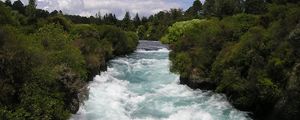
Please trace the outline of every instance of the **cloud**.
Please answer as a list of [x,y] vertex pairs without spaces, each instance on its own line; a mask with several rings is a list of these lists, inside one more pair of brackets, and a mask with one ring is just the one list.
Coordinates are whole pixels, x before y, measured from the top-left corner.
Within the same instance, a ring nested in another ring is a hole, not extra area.
[[168,2],[168,0],[83,0],[84,2],[84,6],[86,10],[91,10],[89,11],[97,10],[104,11],[104,12],[108,11],[114,13],[116,13],[118,17],[122,17],[120,15],[124,14],[127,10],[128,11],[132,13],[138,13],[142,15],[147,16],[155,13],[162,10],[167,10],[171,8],[179,8],[180,6],[181,5],[176,2]]
[[[182,8],[186,9],[188,7],[192,5],[193,0],[37,0],[38,8],[44,9],[49,11],[58,10],[62,10],[64,13],[76,15],[89,16],[94,15],[100,11],[103,16],[106,13],[114,13],[119,18],[123,18],[124,15],[126,11],[129,11],[132,15],[133,17],[133,14],[138,13],[142,16],[148,16],[152,14],[156,13],[162,10],[168,10],[172,8]],[[27,0],[20,0],[24,3],[26,3],[29,1]]]

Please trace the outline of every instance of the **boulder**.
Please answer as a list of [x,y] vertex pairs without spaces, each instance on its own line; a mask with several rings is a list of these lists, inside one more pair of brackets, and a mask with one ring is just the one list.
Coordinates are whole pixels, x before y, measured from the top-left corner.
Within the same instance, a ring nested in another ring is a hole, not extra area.
[[180,78],[180,84],[183,84],[188,86],[193,89],[209,90],[215,90],[217,85],[216,84],[215,82],[210,80],[211,79],[199,79],[195,80],[197,79],[192,79],[181,77]]

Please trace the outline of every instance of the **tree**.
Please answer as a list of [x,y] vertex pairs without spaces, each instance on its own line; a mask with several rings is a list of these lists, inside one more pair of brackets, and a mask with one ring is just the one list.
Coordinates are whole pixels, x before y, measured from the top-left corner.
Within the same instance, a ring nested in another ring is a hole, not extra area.
[[169,11],[170,17],[169,19],[172,19],[172,21],[176,21],[182,18],[182,17],[184,13],[182,9],[172,9]]
[[266,2],[271,3],[281,4],[292,3],[296,3],[300,0],[266,0]]
[[245,3],[245,12],[251,14],[260,14],[266,11],[266,2],[262,0],[246,0]]
[[123,22],[130,22],[131,21],[131,17],[129,12],[127,11],[125,14],[124,19],[123,17]]
[[40,9],[37,9],[36,12],[36,17],[40,18],[44,18],[48,17],[50,13],[48,11]]
[[36,8],[37,4],[36,5],[36,0],[29,0],[29,2],[28,6],[33,7],[31,8]]
[[207,16],[213,16],[214,14],[215,9],[214,11],[215,8],[214,7],[215,3],[215,0],[206,0],[203,7],[204,14]]
[[137,29],[137,25],[138,27],[141,23],[140,17],[139,16],[137,12],[136,15],[133,20],[135,26]]
[[186,13],[189,17],[198,18],[200,15],[202,11],[202,4],[200,0],[195,0],[193,4],[194,5],[190,7],[186,12]]
[[11,7],[12,5],[11,0],[6,0],[5,2],[5,6],[6,5]]
[[204,5],[204,14],[207,16],[215,16],[220,18],[224,18],[222,17],[227,16],[239,13],[243,11],[243,0],[207,0]]
[[96,12],[96,22],[97,24],[101,24],[102,20],[102,16],[100,10],[97,14]]
[[25,8],[23,3],[19,0],[18,0],[14,2],[12,6],[13,9],[18,11],[19,13],[24,14],[25,14]]
[[140,40],[144,40],[146,36],[146,31],[147,31],[145,26],[144,25],[140,25],[139,27],[138,25],[137,32],[138,35]]
[[50,16],[54,16],[58,14],[59,12],[56,10],[55,10],[51,12],[50,15]]
[[14,25],[18,24],[19,22],[14,15],[14,14],[11,10],[11,9],[7,7],[4,3],[0,2],[0,26],[5,24],[9,24]]
[[122,21],[122,25],[121,25],[124,30],[131,31],[134,29],[133,22],[132,24],[130,13],[127,11],[125,14],[125,15]]
[[147,17],[142,17],[141,22],[141,24],[145,25],[148,21]]
[[110,14],[105,14],[103,17],[103,22],[106,24],[112,25],[116,25],[118,22],[117,18],[116,18],[115,14],[109,13]]
[[36,16],[36,8],[37,4],[36,6],[36,0],[29,0],[29,3],[27,7],[26,8],[26,15],[28,15],[30,19],[34,19]]
[[217,0],[215,3],[215,15],[218,17],[222,18],[222,17],[231,15],[236,14],[242,12],[242,4],[240,4],[244,1],[242,0]]
[[296,28],[294,28],[296,29],[292,31],[289,36],[289,39],[288,39],[294,49],[297,56],[298,57],[300,57],[300,24],[298,24]]

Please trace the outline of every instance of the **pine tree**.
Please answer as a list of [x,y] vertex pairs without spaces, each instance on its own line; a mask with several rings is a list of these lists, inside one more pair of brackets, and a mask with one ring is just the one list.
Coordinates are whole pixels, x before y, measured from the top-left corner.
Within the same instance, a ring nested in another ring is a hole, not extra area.
[[122,25],[121,25],[124,30],[131,31],[134,29],[134,26],[131,20],[131,17],[129,12],[127,11],[125,14],[125,15],[122,21]]
[[36,0],[29,0],[29,2],[28,6],[35,8],[36,8],[37,4],[36,5]]
[[216,0],[214,8],[215,8],[215,15],[220,18],[225,17],[223,16],[228,16],[242,12],[242,6],[241,2],[244,0]]
[[245,3],[245,12],[251,14],[260,14],[266,11],[266,2],[262,0],[246,0]]
[[56,10],[55,10],[51,12],[50,15],[50,16],[54,16],[59,14],[60,13]]
[[102,16],[100,10],[97,14],[96,12],[96,20],[97,18],[100,23],[102,20]]
[[36,8],[37,4],[36,6],[36,0],[29,0],[29,3],[27,7],[26,8],[26,13],[29,17],[34,18],[36,14]]
[[205,4],[204,5],[204,14],[207,16],[215,16],[221,18],[225,16],[227,16],[239,13],[243,11],[243,4],[244,0],[206,0]]
[[109,13],[110,14],[106,13],[102,18],[102,23],[112,25],[117,25],[118,21],[115,14]]
[[200,0],[195,0],[192,7],[191,7],[186,11],[186,15],[193,18],[198,18],[200,15],[202,11],[202,4]]
[[215,6],[214,8],[215,4],[215,0],[206,0],[203,7],[204,14],[207,16],[213,16],[215,13]]
[[141,24],[141,21],[138,13],[136,13],[136,15],[133,20],[134,24],[136,28]]
[[18,11],[19,13],[24,14],[25,14],[25,8],[23,3],[19,0],[18,0],[14,2],[12,6],[13,9]]
[[111,13],[110,16],[110,20],[112,24],[112,25],[116,25],[118,23],[118,19],[117,19],[116,15]]
[[[170,17],[169,19],[173,20],[171,21],[176,21],[180,19],[180,17],[181,19],[184,13],[182,9],[172,9],[169,11]],[[193,17],[196,18],[196,16]]]
[[123,17],[123,22],[130,22],[131,18],[130,13],[127,11],[125,14],[124,19]]
[[6,0],[5,2],[5,6],[6,5],[11,7],[12,5],[12,4],[11,0]]
[[103,19],[100,11],[98,13],[97,12],[95,16],[96,16],[95,20],[96,19],[95,23],[96,21],[96,24],[101,24]]
[[142,25],[144,25],[148,22],[148,18],[146,17],[142,17],[141,22]]

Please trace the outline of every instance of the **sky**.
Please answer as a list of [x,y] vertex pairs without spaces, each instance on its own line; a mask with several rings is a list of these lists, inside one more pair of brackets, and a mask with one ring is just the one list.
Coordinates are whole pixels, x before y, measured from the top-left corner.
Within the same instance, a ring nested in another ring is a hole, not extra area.
[[[66,14],[76,15],[87,16],[93,16],[100,11],[102,16],[106,13],[114,13],[119,19],[123,18],[126,11],[129,11],[132,15],[137,13],[141,16],[148,16],[156,13],[163,10],[168,10],[172,8],[181,8],[185,10],[191,6],[192,6],[194,0],[37,0],[37,7],[41,9],[44,9],[50,11],[57,10],[61,10]],[[24,4],[28,4],[28,0],[21,0]],[[14,1],[16,0],[12,0],[10,1]],[[200,0],[203,1],[205,0]]]

